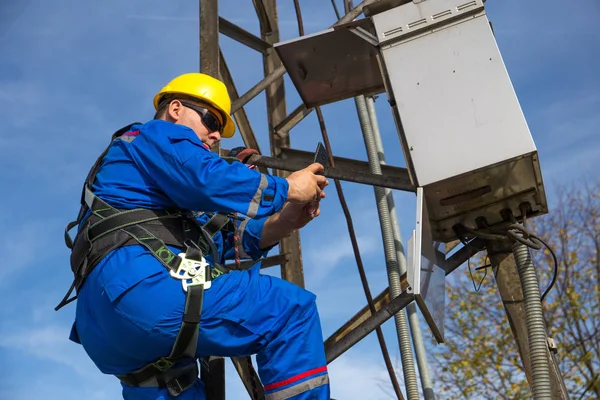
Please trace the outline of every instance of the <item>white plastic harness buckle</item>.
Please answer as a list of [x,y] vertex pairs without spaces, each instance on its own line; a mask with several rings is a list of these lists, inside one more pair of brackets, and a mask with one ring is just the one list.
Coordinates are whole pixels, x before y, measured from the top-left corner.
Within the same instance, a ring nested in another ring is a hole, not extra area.
[[177,271],[170,271],[171,276],[176,279],[181,280],[184,292],[187,292],[187,288],[190,286],[194,286],[203,285],[205,290],[211,288],[211,281],[210,266],[202,256],[201,261],[187,259],[184,252],[177,255],[182,259]]

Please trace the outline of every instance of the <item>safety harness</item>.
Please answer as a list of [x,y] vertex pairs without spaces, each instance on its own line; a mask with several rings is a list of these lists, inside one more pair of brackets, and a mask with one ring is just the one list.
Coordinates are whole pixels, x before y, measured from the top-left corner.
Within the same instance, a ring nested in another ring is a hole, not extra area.
[[[132,141],[136,136],[126,135],[134,124],[130,124],[114,133],[110,143],[91,168],[83,187],[80,210],[76,220],[68,224],[65,230],[65,244],[71,251],[70,263],[74,276],[72,285],[55,310],[59,309],[76,299],[77,295],[69,298],[74,290],[79,291],[85,280],[100,261],[113,250],[130,245],[143,245],[169,270],[172,277],[181,281],[183,289],[186,293],[186,302],[181,326],[170,354],[155,361],[132,373],[116,377],[130,386],[167,388],[171,395],[177,396],[191,386],[198,377],[196,350],[204,290],[209,288],[212,280],[230,271],[218,263],[219,259],[213,237],[220,231],[231,231],[235,229],[229,217],[223,214],[215,214],[202,226],[197,221],[197,213],[177,209],[171,210],[153,210],[140,208],[127,210],[116,209],[95,195],[91,189],[106,154],[115,140]],[[210,266],[203,257],[210,250],[214,256],[214,267]],[[70,238],[69,231],[76,226],[80,226],[74,241]],[[174,254],[168,246],[185,249],[184,253]],[[234,162],[232,157],[226,161]]]

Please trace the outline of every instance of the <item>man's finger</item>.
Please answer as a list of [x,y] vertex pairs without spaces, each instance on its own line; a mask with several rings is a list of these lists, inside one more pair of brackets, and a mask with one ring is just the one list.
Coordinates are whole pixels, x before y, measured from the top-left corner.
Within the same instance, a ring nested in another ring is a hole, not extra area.
[[315,201],[308,203],[305,207],[306,212],[310,215],[312,216],[319,208],[319,201]]
[[325,176],[321,175],[315,175],[316,177],[316,181],[318,186],[322,189],[328,185],[329,183],[329,182]]
[[306,169],[315,174],[318,174],[323,172],[324,170],[324,166],[319,163],[313,163],[306,167]]

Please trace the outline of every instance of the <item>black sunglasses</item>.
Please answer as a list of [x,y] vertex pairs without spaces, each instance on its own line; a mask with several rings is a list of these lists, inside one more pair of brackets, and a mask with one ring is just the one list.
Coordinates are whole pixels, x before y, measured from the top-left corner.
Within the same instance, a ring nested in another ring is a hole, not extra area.
[[193,104],[181,101],[181,104],[188,108],[189,108],[197,112],[201,117],[202,122],[209,131],[210,132],[222,132],[223,127],[216,115],[207,109]]

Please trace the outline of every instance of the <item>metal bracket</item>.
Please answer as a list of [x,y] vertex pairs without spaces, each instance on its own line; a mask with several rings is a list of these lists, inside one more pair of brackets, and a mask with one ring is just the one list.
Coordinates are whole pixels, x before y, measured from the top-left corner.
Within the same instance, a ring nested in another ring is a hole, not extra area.
[[554,354],[556,354],[558,353],[558,349],[556,344],[553,338],[548,337],[547,340],[549,350]]
[[202,256],[201,261],[187,259],[184,252],[177,255],[182,259],[177,271],[170,271],[171,276],[176,279],[181,280],[184,292],[187,292],[187,287],[194,286],[203,285],[204,289],[208,289],[211,287],[210,272],[210,266]]

